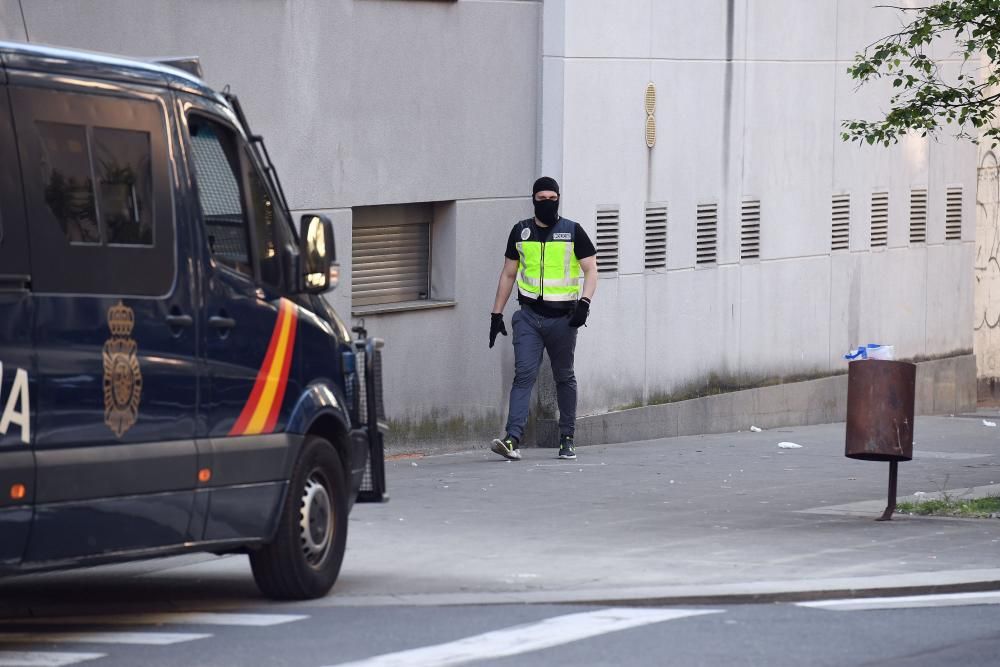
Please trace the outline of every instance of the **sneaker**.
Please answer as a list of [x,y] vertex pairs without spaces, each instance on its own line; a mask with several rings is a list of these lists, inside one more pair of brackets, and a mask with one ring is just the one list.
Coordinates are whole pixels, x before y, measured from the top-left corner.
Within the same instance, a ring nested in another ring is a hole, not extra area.
[[496,453],[510,460],[521,460],[521,455],[518,449],[518,440],[508,435],[503,439],[498,438],[493,440],[491,450]]
[[558,456],[561,459],[575,459],[576,455],[574,449],[574,441],[573,436],[564,435],[560,437],[560,442]]

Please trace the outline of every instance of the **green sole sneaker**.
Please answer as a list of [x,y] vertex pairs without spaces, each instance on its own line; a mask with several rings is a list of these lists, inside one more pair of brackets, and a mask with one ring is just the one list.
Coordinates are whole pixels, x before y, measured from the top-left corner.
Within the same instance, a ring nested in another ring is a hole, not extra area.
[[521,460],[521,455],[518,449],[512,447],[504,440],[498,438],[493,440],[491,448],[492,451],[509,460]]

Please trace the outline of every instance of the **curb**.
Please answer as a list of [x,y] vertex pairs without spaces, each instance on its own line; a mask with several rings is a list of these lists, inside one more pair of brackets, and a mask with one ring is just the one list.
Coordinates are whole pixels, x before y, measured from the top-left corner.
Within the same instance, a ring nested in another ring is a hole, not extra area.
[[799,602],[810,601],[993,591],[1000,590],[1000,569],[990,569],[866,577],[738,584],[688,585],[625,589],[617,588],[582,590],[525,591],[521,592],[441,593],[361,596],[355,597],[332,595],[322,600],[300,603],[304,606],[337,607],[517,605],[532,604],[624,606],[732,605]]

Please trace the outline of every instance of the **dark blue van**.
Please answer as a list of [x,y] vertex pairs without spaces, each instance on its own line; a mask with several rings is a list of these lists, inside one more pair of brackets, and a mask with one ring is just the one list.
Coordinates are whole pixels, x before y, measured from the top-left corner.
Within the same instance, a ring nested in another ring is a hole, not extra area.
[[193,59],[173,66],[0,41],[0,568],[6,574],[193,552],[247,553],[260,590],[276,599],[324,596],[336,580],[344,554],[348,514],[355,501],[382,501],[385,494],[380,342],[360,333],[357,341],[321,294],[333,287],[333,226],[321,215],[305,214],[296,229],[263,142],[251,133],[236,98],[207,88]]

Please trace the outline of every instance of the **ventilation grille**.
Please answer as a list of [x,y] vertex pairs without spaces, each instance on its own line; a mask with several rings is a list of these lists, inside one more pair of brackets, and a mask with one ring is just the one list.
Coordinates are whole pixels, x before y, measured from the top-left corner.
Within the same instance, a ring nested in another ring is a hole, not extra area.
[[696,243],[696,263],[700,265],[715,263],[717,259],[718,203],[702,204],[697,206]]
[[646,269],[658,269],[666,267],[667,232],[667,206],[663,204],[647,204],[645,211],[645,245],[644,252]]
[[837,194],[832,196],[832,218],[831,251],[848,250],[850,245],[850,194]]
[[927,218],[927,210],[928,194],[926,189],[912,189],[910,195],[909,234],[909,239],[911,244],[926,242]]
[[871,198],[871,247],[883,247],[887,246],[888,236],[889,212],[889,197],[888,192],[873,192]]
[[619,261],[619,223],[620,213],[618,207],[598,207],[596,217],[596,232],[597,268],[600,273],[617,273]]
[[954,186],[946,188],[945,234],[946,240],[961,240],[962,226],[962,199],[963,191],[962,186]]
[[744,200],[742,204],[741,219],[741,259],[757,259],[760,255],[760,232],[761,210],[759,200]]

